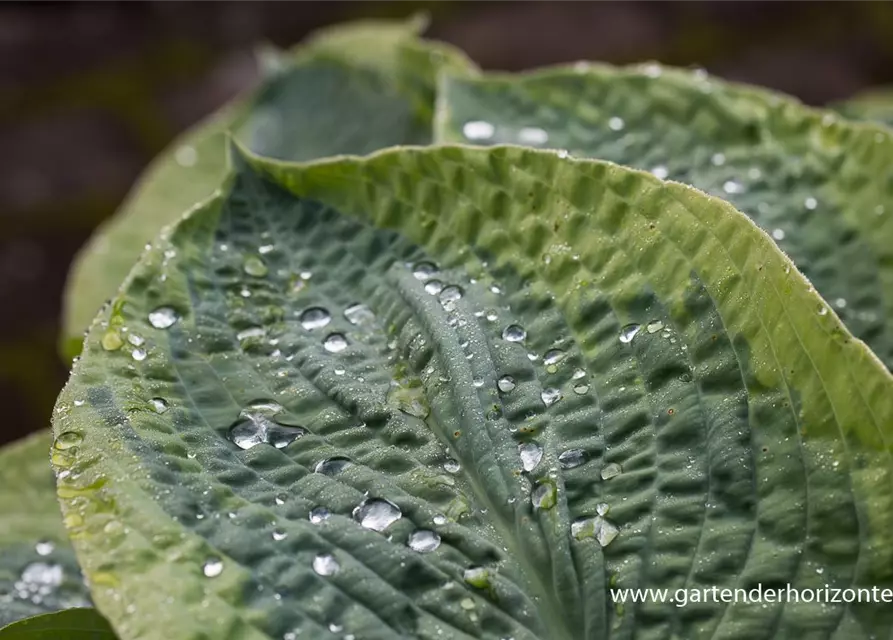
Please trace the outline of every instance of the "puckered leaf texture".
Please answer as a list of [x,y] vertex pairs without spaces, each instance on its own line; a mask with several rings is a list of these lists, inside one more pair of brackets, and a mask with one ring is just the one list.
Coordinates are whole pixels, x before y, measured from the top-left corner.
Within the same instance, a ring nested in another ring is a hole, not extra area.
[[866,604],[704,602],[683,607],[653,601],[615,606],[611,588],[893,586],[893,499],[891,495],[893,380],[878,359],[850,333],[768,236],[729,205],[692,188],[604,162],[562,158],[558,153],[510,147],[397,150],[303,166],[243,155],[223,189],[168,230],[139,261],[115,300],[96,318],[56,410],[54,462],[67,525],[100,609],[124,640],[164,638],[536,639],[878,637],[888,635],[893,616],[889,606]]

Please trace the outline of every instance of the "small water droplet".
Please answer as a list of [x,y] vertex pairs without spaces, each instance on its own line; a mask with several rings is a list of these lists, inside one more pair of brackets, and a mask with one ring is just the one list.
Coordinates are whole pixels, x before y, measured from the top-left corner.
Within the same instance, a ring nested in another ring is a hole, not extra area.
[[147,357],[147,353],[145,350],[138,348],[132,350],[131,357],[136,361],[143,361]]
[[448,473],[454,474],[459,472],[461,468],[459,462],[451,458],[444,462],[443,467]]
[[315,472],[318,473],[329,476],[334,476],[353,465],[353,463],[349,458],[341,456],[336,456],[320,461],[315,468]]
[[153,327],[159,329],[166,329],[172,326],[178,321],[179,317],[175,309],[168,306],[163,306],[157,308],[148,314],[148,320]]
[[46,556],[51,554],[55,549],[55,544],[51,541],[39,541],[35,546],[35,550],[39,556]]
[[345,317],[352,325],[360,325],[368,323],[374,320],[375,316],[369,307],[363,304],[356,303],[347,307],[344,312]]
[[784,239],[786,234],[784,230],[780,228],[775,228],[772,232],[772,236],[775,240],[779,240],[779,241]]
[[842,298],[837,298],[834,302],[835,307],[839,308],[837,309],[842,309],[846,307],[847,303],[846,299]]
[[513,377],[509,375],[503,375],[497,382],[497,387],[501,392],[506,393],[510,392],[514,389],[516,385],[515,381]]
[[248,402],[246,409],[243,409],[242,414],[246,416],[254,413],[258,413],[266,417],[270,417],[279,413],[283,410],[283,406],[274,400],[264,399],[258,399]]
[[586,461],[585,452],[581,449],[573,449],[562,452],[558,457],[558,461],[564,469],[569,469],[577,467],[581,465]]
[[379,498],[370,498],[365,500],[353,510],[353,518],[357,521],[365,528],[379,532],[383,532],[392,524],[402,517],[402,513],[397,505],[385,499]]
[[441,526],[446,524],[447,520],[445,516],[444,515],[438,514],[433,517],[433,523],[436,525]]
[[720,153],[715,153],[711,159],[712,164],[716,166],[721,166],[725,164],[726,160],[724,154]]
[[726,193],[730,194],[739,194],[744,192],[744,188],[742,184],[734,180],[727,180],[723,185],[723,189]]
[[456,304],[463,294],[462,288],[456,285],[450,285],[443,288],[439,296],[440,301],[445,310],[451,311],[455,308]]
[[669,174],[666,166],[662,165],[658,165],[651,169],[651,173],[656,177],[663,180],[667,178]]
[[262,327],[257,326],[253,327],[250,327],[237,332],[236,339],[241,342],[253,338],[259,338],[265,336],[265,331]]
[[303,328],[307,330],[311,330],[323,327],[329,324],[331,320],[331,315],[325,308],[319,307],[310,307],[301,313],[299,320]]
[[324,348],[328,351],[334,353],[340,352],[347,348],[348,342],[344,334],[338,333],[332,333],[326,337],[323,343]]
[[813,197],[807,197],[804,202],[805,208],[809,210],[814,210],[817,206],[817,200]]
[[576,369],[572,375],[572,379],[576,380],[584,378],[586,375],[586,371],[582,369]]
[[601,477],[604,481],[612,478],[620,474],[622,470],[620,465],[616,463],[609,463],[604,466],[601,472]]
[[597,514],[602,516],[607,515],[610,509],[609,505],[606,503],[599,503],[596,507]]
[[314,571],[321,576],[332,576],[340,570],[340,565],[332,554],[319,554],[314,559],[312,565]]
[[518,324],[511,324],[504,329],[502,333],[502,338],[509,342],[521,342],[525,340],[527,336],[526,330]]
[[543,456],[543,448],[536,442],[521,443],[518,448],[523,470],[530,473],[540,462]]
[[315,524],[319,524],[325,520],[329,519],[331,515],[330,511],[325,507],[319,506],[312,509],[309,513],[309,519],[311,523]]
[[415,551],[421,553],[429,553],[437,549],[441,543],[441,538],[435,531],[420,529],[412,532],[409,537],[407,543],[410,548]]
[[524,127],[519,130],[518,135],[519,142],[522,144],[535,145],[541,145],[547,143],[549,137],[547,131],[538,127]]
[[428,294],[432,295],[436,295],[442,291],[445,285],[439,280],[433,279],[425,283],[424,289]]
[[427,262],[418,262],[413,269],[413,274],[415,278],[422,281],[426,281],[428,280],[438,273],[438,269],[433,263]]
[[58,450],[67,450],[80,444],[83,440],[83,435],[76,431],[67,431],[58,435],[55,439],[54,444],[54,448]]
[[543,361],[544,365],[554,365],[560,362],[565,358],[565,354],[562,350],[558,349],[553,349],[548,351],[544,354]]
[[255,277],[262,277],[266,276],[268,272],[268,268],[263,260],[259,256],[253,255],[249,255],[245,257],[243,264],[243,269],[246,274]]
[[273,540],[277,541],[281,541],[287,538],[287,532],[281,529],[274,529],[272,532],[272,536]]
[[257,414],[247,414],[243,412],[238,419],[229,429],[228,436],[231,441],[242,449],[247,450],[261,444],[269,444],[278,449],[284,448],[308,432],[303,427],[285,425],[275,422],[265,416]]
[[584,383],[576,384],[573,388],[574,392],[578,395],[585,395],[589,390],[589,385]]
[[608,124],[609,128],[614,131],[619,131],[623,129],[625,125],[624,121],[622,118],[614,116],[609,119]]
[[553,388],[545,388],[541,393],[541,398],[547,408],[562,398],[562,395],[559,389]]
[[632,323],[624,326],[621,330],[619,338],[620,342],[624,344],[628,344],[632,342],[640,330],[641,326],[638,324]]
[[223,564],[221,560],[217,559],[208,559],[203,566],[203,572],[205,576],[211,578],[219,576],[223,570]]
[[818,308],[818,313],[820,316],[824,316],[828,313],[828,309],[824,304],[820,304]]
[[495,133],[495,128],[493,124],[485,121],[468,121],[463,126],[463,134],[466,139],[471,140],[488,140],[492,138]]
[[142,337],[136,334],[132,333],[127,336],[127,341],[132,345],[138,347],[144,345],[145,341]]
[[646,324],[646,329],[649,334],[652,334],[657,332],[664,328],[664,324],[660,321],[654,321]]
[[156,413],[161,414],[165,413],[168,410],[169,406],[166,400],[160,397],[150,398],[150,403]]

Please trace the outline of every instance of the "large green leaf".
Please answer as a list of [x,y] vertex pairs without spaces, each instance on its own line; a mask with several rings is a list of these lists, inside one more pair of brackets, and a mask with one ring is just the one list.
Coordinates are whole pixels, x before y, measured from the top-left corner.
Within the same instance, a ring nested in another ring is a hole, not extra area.
[[862,120],[877,121],[893,127],[893,88],[885,88],[872,90],[856,96],[846,101],[833,105],[834,108],[847,117]]
[[881,637],[893,628],[889,605],[703,603],[686,607],[651,602],[614,607],[610,587],[892,586],[893,576],[893,496],[890,492],[893,378],[862,342],[854,339],[767,235],[727,204],[688,187],[607,163],[560,158],[558,154],[527,149],[442,147],[298,166],[252,158],[239,172],[220,193],[168,230],[140,260],[116,299],[95,321],[55,412],[56,468],[70,474],[58,484],[67,523],[99,607],[123,638],[470,638],[501,639]]
[[115,640],[116,636],[105,619],[94,609],[75,608],[36,616],[19,621],[6,627],[0,628],[0,640]]
[[482,144],[518,143],[564,149],[575,155],[606,159],[687,183],[729,200],[775,239],[857,337],[866,341],[889,367],[893,367],[893,218],[893,131],[876,126],[850,123],[777,94],[728,84],[696,74],[651,65],[624,69],[585,64],[526,74],[444,78],[437,136],[441,141],[467,141]]
[[42,432],[0,449],[0,627],[21,618],[70,607],[89,606],[89,598],[63,524],[49,460],[52,437],[48,432]]
[[424,22],[413,20],[406,22],[362,22],[326,30],[289,54],[272,52],[268,57],[266,78],[258,89],[240,98],[178,139],[154,161],[114,218],[105,223],[84,248],[73,265],[65,295],[65,321],[62,350],[68,357],[78,354],[83,332],[103,302],[112,296],[146,245],[160,230],[217,188],[226,170],[224,143],[226,132],[232,129],[254,151],[282,159],[305,160],[340,154],[365,154],[390,145],[430,143],[436,72],[441,68],[466,68],[472,63],[447,45],[419,41],[416,37]]

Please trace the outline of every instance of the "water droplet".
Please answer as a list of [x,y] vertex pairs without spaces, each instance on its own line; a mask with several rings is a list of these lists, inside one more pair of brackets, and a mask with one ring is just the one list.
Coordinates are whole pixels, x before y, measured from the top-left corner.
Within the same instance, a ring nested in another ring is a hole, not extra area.
[[522,144],[535,145],[541,145],[547,143],[549,137],[547,131],[541,128],[535,127],[524,127],[519,130],[518,135],[519,142]]
[[217,559],[208,559],[203,566],[203,572],[205,576],[211,578],[219,576],[223,570],[223,564],[221,560]]
[[[464,571],[463,576],[465,582],[472,586],[480,589],[484,589],[490,587],[490,577],[489,572],[486,568],[480,567],[470,567]],[[471,604],[473,609],[473,600]]]
[[574,392],[578,395],[585,395],[589,390],[589,385],[584,383],[576,384],[573,388]]
[[617,536],[620,533],[616,526],[600,516],[589,518],[581,518],[574,521],[571,525],[571,533],[576,539],[581,540],[588,538],[595,538],[601,547],[605,547],[611,543]]
[[514,389],[516,385],[515,381],[513,377],[509,375],[504,375],[498,379],[497,383],[497,387],[501,392],[506,393],[510,392]]
[[63,583],[64,571],[62,566],[57,564],[49,564],[42,562],[36,562],[28,565],[23,569],[20,580],[24,583],[25,590],[33,592],[48,591],[53,588],[58,587]]
[[784,230],[780,228],[777,228],[772,231],[772,237],[776,240],[782,240],[784,239],[786,234]]
[[474,377],[472,381],[474,387],[478,388],[482,387],[484,383],[484,379],[481,377]]
[[619,131],[624,128],[625,124],[623,119],[615,116],[610,118],[608,122],[609,128],[614,131]]
[[433,523],[436,525],[441,526],[446,524],[447,520],[445,516],[441,514],[440,514],[433,516]]
[[620,342],[624,344],[628,344],[632,342],[640,330],[640,325],[633,323],[624,326],[621,330],[619,338]]
[[361,325],[373,321],[375,317],[373,313],[369,307],[363,304],[356,303],[347,307],[344,312],[345,317],[352,325]]
[[439,280],[433,279],[435,280],[430,280],[425,284],[424,288],[427,293],[431,295],[436,295],[442,291],[445,285]]
[[721,166],[725,164],[726,160],[724,154],[720,153],[716,153],[711,157],[711,162],[716,166]]
[[828,309],[824,304],[820,304],[818,309],[818,313],[820,316],[824,316],[828,313]]
[[242,413],[240,417],[229,429],[228,436],[233,443],[245,450],[250,449],[260,444],[270,444],[278,449],[284,448],[307,433],[307,430],[299,426],[282,425],[262,415],[246,414]]
[[127,341],[132,345],[137,347],[141,346],[146,342],[143,338],[138,335],[132,333],[127,336]]
[[493,124],[483,121],[468,121],[463,126],[463,136],[469,140],[487,140],[492,138],[495,133],[495,128]]
[[601,472],[601,477],[604,481],[612,478],[620,474],[622,470],[619,464],[613,463],[609,463],[605,465]]
[[726,193],[731,194],[739,194],[744,192],[744,188],[742,184],[734,180],[727,180],[723,185],[723,189]]
[[281,529],[274,529],[272,532],[272,536],[273,540],[277,541],[281,541],[287,538],[287,532]]
[[353,518],[357,521],[365,528],[379,532],[383,532],[392,524],[402,517],[402,513],[397,505],[387,500],[380,498],[370,498],[365,500],[353,510]]
[[807,197],[804,202],[804,206],[809,210],[814,210],[817,206],[817,200],[813,197]]
[[323,327],[329,324],[331,320],[331,315],[327,310],[321,307],[312,307],[303,311],[300,316],[299,320],[303,328],[307,330],[311,330]]
[[562,350],[558,349],[553,349],[546,352],[543,358],[543,363],[546,365],[554,365],[558,363],[565,358],[565,354]]
[[662,165],[658,165],[651,169],[651,173],[656,177],[663,180],[667,178],[669,174],[667,167]]
[[240,331],[236,335],[236,339],[241,342],[253,338],[259,338],[265,336],[265,331],[262,327],[256,326],[254,327],[250,327]]
[[328,351],[334,353],[340,352],[347,348],[348,344],[346,337],[340,333],[332,333],[326,337],[323,343],[324,348]]
[[149,402],[152,406],[154,411],[159,414],[163,414],[168,410],[169,406],[166,400],[159,397],[154,397],[156,398],[151,398]]
[[576,369],[572,375],[572,379],[576,380],[584,378],[586,375],[586,371],[582,369]]
[[264,416],[269,417],[273,416],[279,413],[283,410],[283,406],[275,401],[267,399],[256,399],[248,403],[246,409],[242,410],[242,415],[246,416],[254,413],[258,413]]
[[244,273],[254,277],[263,277],[267,275],[268,269],[265,263],[260,257],[253,255],[249,255],[244,259],[243,266]]
[[55,544],[51,541],[39,541],[35,546],[35,550],[39,556],[46,556],[51,554],[55,549]]
[[518,324],[511,324],[504,329],[502,333],[502,338],[509,342],[521,342],[525,340],[527,336],[526,330]]
[[413,274],[415,278],[422,281],[426,281],[428,280],[438,273],[438,269],[433,263],[427,262],[418,262],[413,269]]
[[664,328],[664,324],[660,321],[654,321],[646,324],[646,329],[649,334],[652,334],[657,332]]
[[311,523],[315,524],[319,524],[325,520],[329,519],[331,515],[330,511],[326,507],[318,506],[311,510],[309,514],[309,519]]
[[319,554],[314,559],[312,565],[315,572],[321,576],[331,576],[338,572],[340,568],[339,564],[332,554]]
[[147,357],[147,353],[145,350],[137,348],[138,349],[133,349],[131,353],[131,357],[136,361],[143,361]]
[[521,443],[518,448],[523,470],[530,473],[540,462],[543,456],[543,448],[536,442]]
[[547,510],[553,508],[557,502],[557,489],[554,483],[549,480],[544,480],[536,485],[531,493],[531,502],[535,509]]
[[336,456],[320,461],[315,468],[315,472],[318,473],[329,476],[334,476],[353,465],[353,463],[349,458],[341,456]]
[[599,503],[596,507],[597,514],[602,516],[607,515],[610,509],[609,505],[606,503]]
[[58,435],[55,439],[54,444],[54,448],[58,450],[67,450],[80,444],[83,440],[83,436],[81,433],[74,431],[67,431]]
[[558,457],[558,461],[564,469],[569,469],[577,467],[581,465],[586,461],[585,452],[581,449],[573,449],[562,452]]
[[451,458],[444,462],[443,467],[448,473],[454,474],[459,472],[461,468],[459,462]]
[[437,549],[441,543],[441,538],[435,531],[421,529],[412,532],[409,537],[407,543],[410,548],[415,551],[421,553],[429,553]]
[[834,304],[838,309],[842,309],[846,307],[847,303],[846,299],[842,298],[839,298],[835,299]]
[[442,289],[439,296],[440,301],[445,310],[451,311],[455,308],[457,301],[463,296],[463,290],[458,285],[449,285]]
[[172,307],[167,306],[163,306],[157,308],[148,314],[148,320],[153,327],[159,329],[166,329],[172,326],[178,321],[179,317],[177,313]]
[[541,393],[541,398],[547,408],[556,402],[561,399],[562,395],[559,389],[553,388],[545,388]]

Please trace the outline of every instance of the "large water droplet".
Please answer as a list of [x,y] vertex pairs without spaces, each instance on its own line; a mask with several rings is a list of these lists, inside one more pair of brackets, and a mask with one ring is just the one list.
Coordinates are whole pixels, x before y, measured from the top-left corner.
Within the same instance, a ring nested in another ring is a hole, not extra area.
[[205,576],[211,578],[219,576],[223,570],[223,564],[221,560],[214,558],[206,561],[203,566],[203,572]]
[[172,326],[178,321],[179,317],[177,313],[172,307],[167,306],[163,306],[154,310],[148,314],[148,320],[153,327],[159,329],[166,329]]
[[424,288],[427,293],[431,295],[436,295],[440,293],[444,288],[444,284],[439,280],[433,279],[435,280],[430,280],[425,284]]
[[413,269],[413,274],[415,278],[422,281],[426,281],[428,280],[438,273],[437,267],[433,263],[427,262],[418,262]]
[[454,459],[450,458],[443,463],[443,469],[449,473],[455,474],[459,472],[461,468],[460,463]]
[[279,449],[284,448],[308,432],[303,427],[285,425],[275,422],[265,416],[257,414],[244,414],[229,428],[228,437],[233,443],[245,450],[250,449],[260,444],[269,444]]
[[415,551],[421,553],[428,553],[437,549],[441,543],[441,538],[435,531],[421,529],[412,532],[409,537],[407,543],[410,548]]
[[318,506],[311,510],[309,514],[309,519],[311,523],[315,524],[319,524],[325,520],[329,519],[331,515],[330,511],[326,507]]
[[640,325],[633,323],[624,326],[621,330],[619,338],[620,342],[624,344],[628,344],[632,342],[640,330]]
[[620,465],[616,463],[609,463],[604,466],[601,472],[601,476],[603,480],[607,480],[615,477],[620,474],[622,470]]
[[474,141],[481,140],[489,140],[495,133],[495,128],[493,124],[485,121],[468,121],[463,126],[463,134],[466,139]]
[[515,381],[513,377],[509,375],[503,375],[497,382],[497,387],[501,392],[506,393],[510,392],[514,389],[516,385]]
[[315,468],[315,472],[318,473],[329,476],[334,476],[351,466],[353,463],[349,458],[341,456],[336,456],[320,461]]
[[351,324],[358,325],[366,324],[373,321],[375,317],[373,313],[369,307],[363,304],[356,303],[347,307],[344,312],[344,316]]
[[585,463],[585,452],[581,449],[572,449],[562,452],[558,457],[558,461],[564,469],[569,469],[577,467]]
[[509,342],[521,342],[525,340],[527,335],[526,330],[518,324],[512,324],[505,328],[502,333],[502,338]]
[[565,352],[559,349],[553,349],[546,352],[543,358],[543,363],[548,366],[549,365],[554,365],[558,363],[565,358]]
[[571,533],[576,539],[581,540],[588,538],[595,538],[601,547],[606,547],[616,538],[619,533],[619,528],[600,516],[589,518],[580,518],[574,521],[571,525]]
[[452,311],[455,307],[458,300],[462,297],[463,291],[460,286],[454,285],[447,286],[440,292],[439,299],[445,310]]
[[331,320],[331,315],[325,308],[319,307],[310,307],[301,313],[299,320],[303,328],[307,330],[311,330],[323,327],[329,324]]
[[156,397],[150,399],[150,403],[156,413],[161,414],[165,413],[168,410],[169,406],[167,402],[164,398]]
[[331,576],[338,572],[340,568],[339,564],[332,554],[319,554],[314,559],[312,565],[315,572],[321,576]]
[[55,449],[60,450],[64,450],[69,449],[78,445],[83,441],[83,436],[81,433],[74,431],[67,431],[60,434],[55,438],[54,445]]
[[537,442],[529,442],[519,445],[519,453],[523,470],[530,473],[539,463],[543,456],[543,449]]
[[147,357],[147,353],[145,350],[138,348],[132,350],[131,357],[136,361],[143,361]]
[[260,257],[253,255],[249,255],[244,259],[243,266],[245,273],[254,277],[263,277],[267,275],[268,269],[264,262]]
[[544,480],[536,485],[531,493],[531,502],[535,509],[548,510],[555,506],[557,499],[557,489],[554,483],[549,480]]
[[562,395],[559,389],[553,388],[545,388],[541,393],[541,398],[547,408],[556,402],[561,399]]
[[379,498],[370,498],[365,500],[353,510],[353,518],[357,521],[365,528],[379,532],[383,532],[392,524],[402,517],[402,513],[397,505],[387,500]]
[[338,333],[332,333],[326,337],[323,343],[324,348],[328,351],[334,353],[340,352],[347,348],[348,342],[344,334]]

